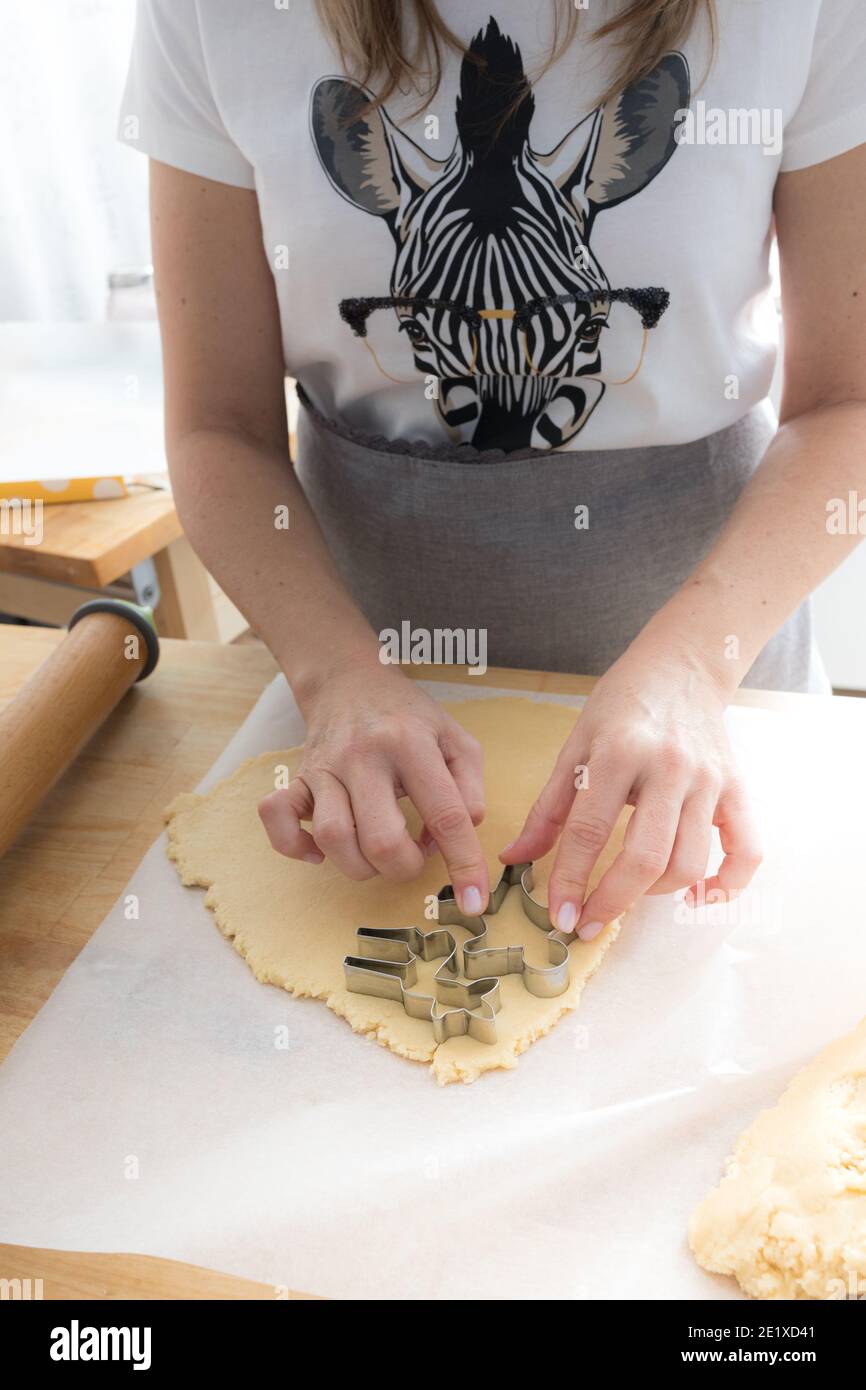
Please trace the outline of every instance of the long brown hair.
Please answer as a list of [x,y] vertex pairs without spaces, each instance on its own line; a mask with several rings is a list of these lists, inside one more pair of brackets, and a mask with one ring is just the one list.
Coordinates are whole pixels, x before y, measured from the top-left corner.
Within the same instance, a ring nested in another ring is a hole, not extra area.
[[[466,55],[466,47],[440,16],[435,0],[316,0],[319,16],[336,49],[345,71],[365,86],[375,77],[378,89],[373,105],[384,103],[396,90],[413,90],[421,94],[423,110],[435,96],[442,80],[443,50]],[[593,41],[609,39],[621,55],[601,102],[651,72],[663,55],[683,42],[703,14],[707,20],[711,54],[716,44],[717,24],[714,0],[624,0],[623,8],[591,34]],[[579,12],[571,0],[554,0],[554,33],[550,52],[540,72],[545,71],[560,57],[575,36]],[[518,95],[516,105],[529,93],[527,86]],[[410,46],[409,31],[415,34]]]

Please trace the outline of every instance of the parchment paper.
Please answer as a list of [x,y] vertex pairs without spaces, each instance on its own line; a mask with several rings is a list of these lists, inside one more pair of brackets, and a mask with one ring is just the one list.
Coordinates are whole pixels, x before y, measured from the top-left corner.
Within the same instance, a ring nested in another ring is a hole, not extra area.
[[[203,892],[182,888],[159,840],[126,891],[0,1070],[0,1240],[54,1248],[138,1252],[184,1260],[294,1289],[348,1298],[731,1298],[736,1288],[697,1269],[685,1245],[687,1214],[717,1178],[736,1136],[826,1041],[853,1026],[866,1010],[866,934],[862,901],[866,709],[803,701],[814,713],[806,725],[784,714],[736,708],[728,718],[764,832],[766,859],[751,889],[732,908],[689,912],[674,898],[649,898],[633,912],[580,1006],[523,1056],[516,1071],[487,1074],[472,1086],[436,1087],[426,1072],[355,1034],[321,1004],[258,984],[204,909]],[[252,754],[302,741],[302,724],[282,677],[274,682],[202,786],[210,785]],[[469,698],[473,687],[429,685],[436,698]],[[136,895],[140,917],[129,919],[130,893]]]

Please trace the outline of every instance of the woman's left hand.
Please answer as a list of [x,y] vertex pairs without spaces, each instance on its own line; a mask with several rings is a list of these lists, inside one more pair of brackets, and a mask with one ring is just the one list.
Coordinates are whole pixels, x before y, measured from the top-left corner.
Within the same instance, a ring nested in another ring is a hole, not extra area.
[[[718,902],[748,885],[762,858],[748,797],[734,763],[723,718],[727,693],[715,675],[687,648],[676,656],[640,636],[597,683],[518,837],[499,856],[507,864],[540,859],[561,838],[548,889],[551,920],[562,931],[577,930],[582,940],[590,940],[642,895],[690,888],[686,898],[694,906],[695,892],[706,871],[713,824],[719,828],[724,857],[717,874],[703,884]],[[591,873],[625,805],[634,805],[620,853],[584,902]]]

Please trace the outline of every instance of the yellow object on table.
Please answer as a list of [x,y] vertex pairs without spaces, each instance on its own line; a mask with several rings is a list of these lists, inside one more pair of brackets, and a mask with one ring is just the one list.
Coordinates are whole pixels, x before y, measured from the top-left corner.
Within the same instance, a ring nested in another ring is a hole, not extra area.
[[0,499],[40,501],[49,504],[91,500],[114,499],[129,496],[125,478],[119,475],[106,477],[24,481],[13,483],[0,483]]

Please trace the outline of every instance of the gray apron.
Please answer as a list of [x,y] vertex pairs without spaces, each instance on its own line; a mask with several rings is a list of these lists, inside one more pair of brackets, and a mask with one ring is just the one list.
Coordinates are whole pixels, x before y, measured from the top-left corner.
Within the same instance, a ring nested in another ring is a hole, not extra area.
[[[772,437],[774,426],[769,410],[759,405],[727,429],[688,444],[614,450],[508,454],[375,438],[322,418],[300,387],[296,472],[346,584],[377,634],[409,622],[414,629],[486,629],[488,665],[599,675],[605,671],[684,580],[715,539]],[[765,645],[742,684],[755,688],[828,693],[830,688],[813,641],[808,599]],[[574,524],[587,516],[585,530]]]

